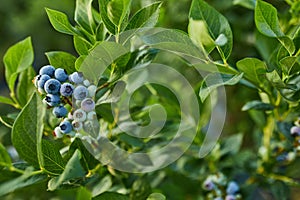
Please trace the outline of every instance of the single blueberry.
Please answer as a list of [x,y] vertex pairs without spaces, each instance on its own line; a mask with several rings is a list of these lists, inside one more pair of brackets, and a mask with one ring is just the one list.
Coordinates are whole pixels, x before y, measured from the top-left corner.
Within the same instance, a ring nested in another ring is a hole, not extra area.
[[89,95],[90,97],[94,97],[97,89],[98,88],[94,85],[90,85],[88,88]]
[[50,79],[45,83],[44,88],[45,92],[49,94],[57,94],[60,90],[61,85],[59,81],[55,79]]
[[239,191],[239,185],[234,181],[230,181],[228,185],[226,190],[227,194],[234,194]]
[[51,76],[49,77],[53,77],[54,76],[55,68],[54,67],[50,65],[45,65],[47,66],[43,66],[39,71],[39,74],[41,75],[45,75],[44,74]]
[[68,80],[68,75],[65,69],[59,68],[57,68],[54,73],[54,75],[57,80],[61,82],[66,82],[64,81]]
[[300,136],[300,127],[296,126],[292,126],[294,127],[291,127],[290,132],[292,136]]
[[69,80],[77,84],[79,84],[83,82],[84,81],[83,74],[80,72],[75,72],[71,74]]
[[203,184],[203,188],[206,190],[210,191],[214,189],[215,187],[215,185],[211,179],[206,179]]
[[48,75],[44,74],[45,75],[41,75],[39,76],[37,84],[38,88],[44,88],[44,86],[47,80],[48,82],[48,80],[52,78]]
[[48,94],[47,94],[43,101],[48,105],[52,107],[55,106],[57,106],[60,102],[60,97],[58,95]]
[[70,133],[72,130],[72,125],[69,121],[65,120],[64,121],[60,123],[60,126],[59,124],[60,130],[61,132],[67,134],[65,133]]
[[67,97],[72,95],[74,90],[74,86],[72,84],[68,83],[63,83],[60,88],[60,94],[63,96]]
[[89,112],[94,110],[95,108],[95,104],[94,100],[90,98],[88,98],[84,99],[81,103],[81,109],[85,111],[85,112]]
[[73,129],[76,131],[80,131],[81,130],[83,126],[82,122],[76,121],[74,120],[72,123]]
[[82,122],[86,120],[86,112],[81,109],[77,109],[73,114],[73,117],[75,121]]
[[73,93],[74,98],[77,100],[81,100],[85,99],[88,95],[88,91],[87,88],[81,85],[80,85],[76,87]]
[[53,109],[53,113],[57,118],[61,118],[66,116],[68,112],[66,108],[64,106],[60,105],[61,106],[58,106]]

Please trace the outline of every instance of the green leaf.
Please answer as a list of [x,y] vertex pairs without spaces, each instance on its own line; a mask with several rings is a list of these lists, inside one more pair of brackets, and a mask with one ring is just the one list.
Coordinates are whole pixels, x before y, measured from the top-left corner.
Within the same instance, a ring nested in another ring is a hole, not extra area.
[[112,22],[108,16],[107,7],[107,6],[109,2],[109,0],[98,0],[101,17],[104,24],[107,29],[111,34],[115,34],[117,29],[117,28],[113,22]]
[[289,37],[285,36],[283,32],[281,30],[279,25],[279,21],[277,17],[277,11],[275,7],[268,3],[260,0],[257,0],[257,1],[255,9],[255,23],[258,30],[263,34],[270,37],[274,37],[278,39],[283,46],[287,49],[290,54],[293,54],[295,50],[295,47],[293,42]]
[[67,34],[72,35],[77,35],[76,29],[71,25],[68,19],[67,15],[59,11],[54,10],[47,8],[46,9],[46,10],[48,17],[50,21],[50,22],[56,31]]
[[206,25],[205,21],[201,20],[195,20],[191,19],[189,20],[188,31],[189,35],[193,42],[200,47],[205,49],[206,51],[206,52],[210,53],[215,47],[216,46],[214,41],[211,37],[207,29],[207,25]]
[[112,186],[113,185],[112,178],[111,179],[110,175],[107,175],[103,178],[102,178],[100,182],[99,182],[94,186],[93,187],[92,192],[92,196],[98,196],[100,194],[104,193],[104,192],[109,190]]
[[86,188],[81,186],[78,191],[76,196],[76,200],[90,200],[92,199],[92,195],[90,191]]
[[45,113],[45,106],[43,105],[41,100],[37,93],[34,93],[29,102],[25,106],[18,116],[13,126],[12,131],[12,142],[17,151],[21,158],[22,158],[27,162],[32,165],[38,168],[40,161],[40,153],[38,153],[39,149],[38,144],[41,140],[43,128],[43,120]]
[[85,173],[85,172],[80,163],[81,155],[80,151],[78,150],[75,151],[75,152],[68,162],[65,167],[65,169],[62,174],[57,177],[52,178],[48,183],[48,190],[53,191],[57,189],[64,184],[71,180],[73,180],[79,178],[84,177]]
[[212,73],[208,75],[207,75],[203,81],[201,85],[200,91],[199,94],[201,101],[203,102],[213,90],[220,86],[228,85],[232,85],[236,84],[242,79],[243,75],[243,73],[235,75],[236,76],[225,75],[221,75],[218,73]]
[[75,15],[74,18],[77,23],[78,24],[90,33],[94,33],[94,31],[96,27],[96,25],[93,18],[92,7],[92,0],[77,0],[76,3],[75,11]]
[[85,147],[81,140],[77,138],[71,143],[68,154],[69,157],[71,157],[77,149],[81,152],[82,157],[81,158],[81,166],[83,166],[86,170],[90,170],[95,168],[99,163],[100,162],[96,159],[94,157]]
[[60,51],[53,51],[45,53],[48,59],[50,64],[56,68],[62,68],[66,70],[68,74],[70,74],[75,71],[76,71],[75,66],[76,57],[66,52]]
[[6,152],[6,148],[0,143],[0,166],[11,166],[11,163],[12,165],[11,159],[7,151]]
[[233,154],[233,155],[239,152],[240,149],[243,141],[243,134],[235,134],[233,135],[228,137],[223,141],[221,151],[221,156],[227,154]]
[[11,92],[13,93],[15,85],[16,80],[19,73],[25,70],[31,66],[33,62],[34,56],[32,45],[30,36],[9,48],[5,54],[3,59],[5,67],[5,75],[6,81]]
[[274,106],[270,104],[261,102],[262,101],[255,100],[253,101],[248,102],[242,107],[242,111],[245,111],[253,109],[256,110],[265,110],[263,111],[269,110],[273,110],[274,108]]
[[15,120],[9,117],[5,116],[0,116],[0,122],[4,124],[6,126],[10,128],[12,128],[13,124]]
[[128,16],[130,8],[131,2],[131,0],[110,0],[107,5],[107,12],[108,16],[113,23],[118,27],[118,32],[120,32],[121,25],[125,19],[126,16]]
[[292,75],[299,72],[300,70],[300,57],[290,56],[286,57],[285,57],[279,61],[279,63],[283,72],[287,75]]
[[152,193],[152,195],[151,193],[147,199],[148,200],[166,200],[166,198],[163,194],[159,193]]
[[79,55],[88,55],[89,51],[92,47],[92,46],[88,41],[83,38],[79,36],[74,36],[74,46],[76,50]]
[[62,173],[64,169],[65,163],[59,151],[59,149],[54,143],[54,141],[52,142],[42,139],[42,146],[43,162],[41,168],[43,168],[46,172],[51,174],[58,175]]
[[15,106],[15,104],[12,99],[8,98],[9,97],[0,96],[0,103],[6,104],[10,105]]
[[161,7],[161,2],[156,2],[154,3],[149,5],[143,8],[136,12],[130,20],[125,30],[129,30],[134,29],[145,27],[154,27],[158,20],[160,7]]
[[201,20],[205,22],[207,26],[209,32],[213,40],[215,40],[222,34],[227,38],[227,42],[224,46],[219,46],[218,49],[220,54],[223,59],[227,59],[230,55],[232,50],[233,40],[232,32],[229,24],[226,18],[222,15],[216,10],[212,7],[202,0],[193,0],[192,3],[189,15],[189,17],[193,19],[194,20]]
[[34,69],[32,68],[34,67],[29,67],[28,69],[20,73],[19,80],[17,87],[18,102],[22,107],[25,106],[28,101],[32,95],[35,90],[34,83],[33,85],[32,81],[36,74]]
[[47,176],[42,174],[35,175],[33,176],[31,175],[31,171],[27,170],[26,170],[25,174],[21,175],[21,176],[3,183],[0,186],[0,197],[15,191],[16,190],[22,188],[45,181],[47,178]]
[[129,200],[129,198],[125,195],[120,194],[115,192],[106,192],[102,194],[100,194],[100,195],[93,198],[93,200],[109,200],[107,199],[112,200]]
[[120,44],[113,42],[111,42],[103,41],[95,47],[94,48],[85,59],[82,63],[79,69],[79,71],[83,73],[86,78],[87,76],[89,80],[95,84],[97,84],[101,76],[108,66],[112,64],[114,60],[127,53],[128,52],[126,48]]
[[254,58],[246,58],[237,62],[237,68],[242,72],[244,72],[244,77],[254,84],[261,87],[264,87],[264,83],[266,80],[266,72],[267,67],[266,67],[265,63],[258,59]]
[[255,4],[256,0],[234,0],[233,3],[233,5],[239,5],[249,9],[254,10],[255,8]]

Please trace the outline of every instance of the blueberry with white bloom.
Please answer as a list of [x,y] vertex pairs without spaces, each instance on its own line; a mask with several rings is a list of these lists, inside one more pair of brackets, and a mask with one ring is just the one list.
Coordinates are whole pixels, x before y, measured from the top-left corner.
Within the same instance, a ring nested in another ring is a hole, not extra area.
[[73,129],[76,131],[80,131],[83,127],[83,126],[82,122],[76,121],[74,120],[72,123]]
[[44,89],[46,93],[51,94],[57,94],[60,90],[61,84],[58,80],[54,79],[50,79],[48,80],[47,80],[44,86]]
[[64,106],[60,105],[61,106],[58,106],[53,109],[53,113],[57,118],[61,118],[66,116],[68,112],[66,108]]
[[215,187],[215,185],[212,180],[208,178],[208,179],[205,180],[203,184],[203,188],[206,190],[210,191],[214,189]]
[[45,65],[47,66],[43,66],[39,71],[39,74],[42,75],[46,74],[47,75],[51,77],[55,76],[54,75],[55,69],[54,67],[50,65]]
[[64,121],[60,123],[59,127],[61,132],[67,134],[65,133],[70,133],[72,130],[72,123],[71,125],[70,121],[64,120]]
[[96,96],[95,95],[97,88],[95,85],[90,85],[88,88],[88,92],[90,97]]
[[85,121],[87,116],[86,117],[86,112],[81,109],[77,109],[73,114],[73,117],[75,121],[81,122]]
[[88,91],[87,88],[81,85],[80,85],[76,87],[73,93],[74,98],[77,100],[81,100],[85,99],[88,95]]
[[90,86],[90,84],[89,80],[84,80],[83,83],[83,85],[87,86],[86,87]]
[[40,78],[42,75],[38,75],[34,77],[33,81],[36,88],[38,88],[38,82]]
[[44,88],[44,86],[47,80],[48,82],[48,80],[52,78],[48,75],[44,74],[45,75],[39,75],[37,83],[37,87],[40,88]]
[[290,132],[292,136],[300,136],[300,127],[296,126],[292,126],[294,127],[291,127]]
[[72,84],[68,83],[63,83],[60,88],[60,94],[63,96],[68,97],[72,95],[74,90],[74,86]]
[[59,68],[57,68],[54,73],[54,75],[57,80],[61,82],[66,82],[64,81],[68,80],[68,75],[65,69]]
[[48,105],[52,107],[55,106],[57,106],[60,102],[60,97],[58,95],[48,94],[47,94],[43,101]]
[[94,110],[95,108],[95,104],[94,100],[90,98],[88,98],[84,99],[81,103],[81,109],[85,111],[85,112],[89,112]]
[[72,73],[69,77],[69,79],[70,81],[76,83],[74,84],[79,84],[83,82],[84,81],[83,74],[80,72],[76,72]]
[[239,191],[239,185],[234,181],[230,181],[228,185],[226,190],[227,194],[234,194]]

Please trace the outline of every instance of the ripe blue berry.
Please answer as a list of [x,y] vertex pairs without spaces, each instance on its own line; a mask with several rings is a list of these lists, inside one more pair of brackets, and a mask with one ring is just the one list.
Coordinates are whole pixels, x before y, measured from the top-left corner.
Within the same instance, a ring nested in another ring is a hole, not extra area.
[[291,127],[290,132],[292,136],[300,136],[300,127],[296,126],[292,126],[294,127]]
[[74,86],[72,84],[68,83],[63,83],[60,88],[60,93],[61,95],[66,97],[71,96],[74,90]]
[[80,85],[76,87],[74,91],[73,95],[76,100],[82,100],[86,98],[88,96],[88,92],[87,88],[81,85]]
[[94,100],[90,98],[88,98],[84,99],[81,103],[81,109],[84,111],[89,112],[94,110],[95,108],[95,104]]
[[73,114],[73,117],[75,121],[82,122],[86,120],[86,112],[81,109],[77,109]]
[[83,74],[80,72],[75,72],[71,74],[69,78],[70,81],[76,83],[74,84],[79,84],[83,82],[84,81]]
[[60,105],[61,106],[58,106],[53,109],[53,113],[57,118],[61,118],[66,116],[68,112],[66,108],[64,106]]
[[42,75],[46,74],[47,75],[51,77],[55,76],[54,75],[55,68],[54,67],[50,65],[45,65],[47,66],[44,66],[40,69],[39,74]]
[[80,131],[81,130],[83,126],[82,122],[77,121],[73,121],[72,124],[74,130],[76,131]]
[[57,80],[61,82],[66,82],[64,81],[68,80],[68,75],[66,71],[67,70],[65,70],[61,68],[57,68],[54,73],[54,75]]
[[229,183],[226,190],[227,194],[234,194],[239,191],[239,186],[236,182],[233,181],[229,182]]
[[44,74],[45,75],[40,75],[38,78],[37,84],[38,88],[44,88],[44,86],[47,80],[48,82],[48,80],[52,78],[48,75]]
[[44,88],[45,92],[49,94],[57,94],[59,92],[60,88],[61,85],[59,81],[55,79],[50,79],[45,83]]
[[65,133],[70,133],[72,130],[72,125],[69,121],[65,120],[66,121],[61,122],[59,126],[61,132],[67,134]]
[[60,102],[60,97],[57,95],[49,94],[48,93],[44,99],[44,103],[45,101],[47,105],[52,106],[50,107],[57,106]]

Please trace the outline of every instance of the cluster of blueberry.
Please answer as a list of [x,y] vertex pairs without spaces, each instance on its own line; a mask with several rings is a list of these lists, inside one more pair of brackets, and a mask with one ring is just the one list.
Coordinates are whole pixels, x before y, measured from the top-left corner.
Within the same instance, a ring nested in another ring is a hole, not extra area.
[[293,149],[288,152],[284,151],[284,153],[282,149],[276,151],[281,151],[282,153],[276,157],[276,159],[277,161],[282,163],[286,163],[286,164],[291,162],[295,160],[297,155],[300,151],[300,118],[298,118],[294,123],[294,127],[293,125],[290,129],[290,133],[291,135],[294,139],[294,145]]
[[208,176],[203,183],[203,189],[210,192],[208,194],[208,199],[219,200],[223,200],[225,196],[225,200],[236,200],[241,199],[241,195],[238,193],[240,188],[238,184],[234,181],[227,182],[226,177],[221,173],[216,173],[218,174],[210,175]]
[[81,72],[75,72],[70,75],[69,76],[64,69],[60,68],[55,69],[52,65],[46,65],[41,68],[38,75],[34,78],[34,83],[38,90],[42,94],[46,96],[43,100],[49,107],[54,108],[52,112],[56,118],[62,118],[61,124],[54,129],[54,133],[56,137],[61,138],[65,134],[72,136],[75,136],[75,132],[79,132],[86,126],[90,126],[90,122],[97,119],[95,111],[95,103],[93,99],[94,98],[97,87],[84,78]]

